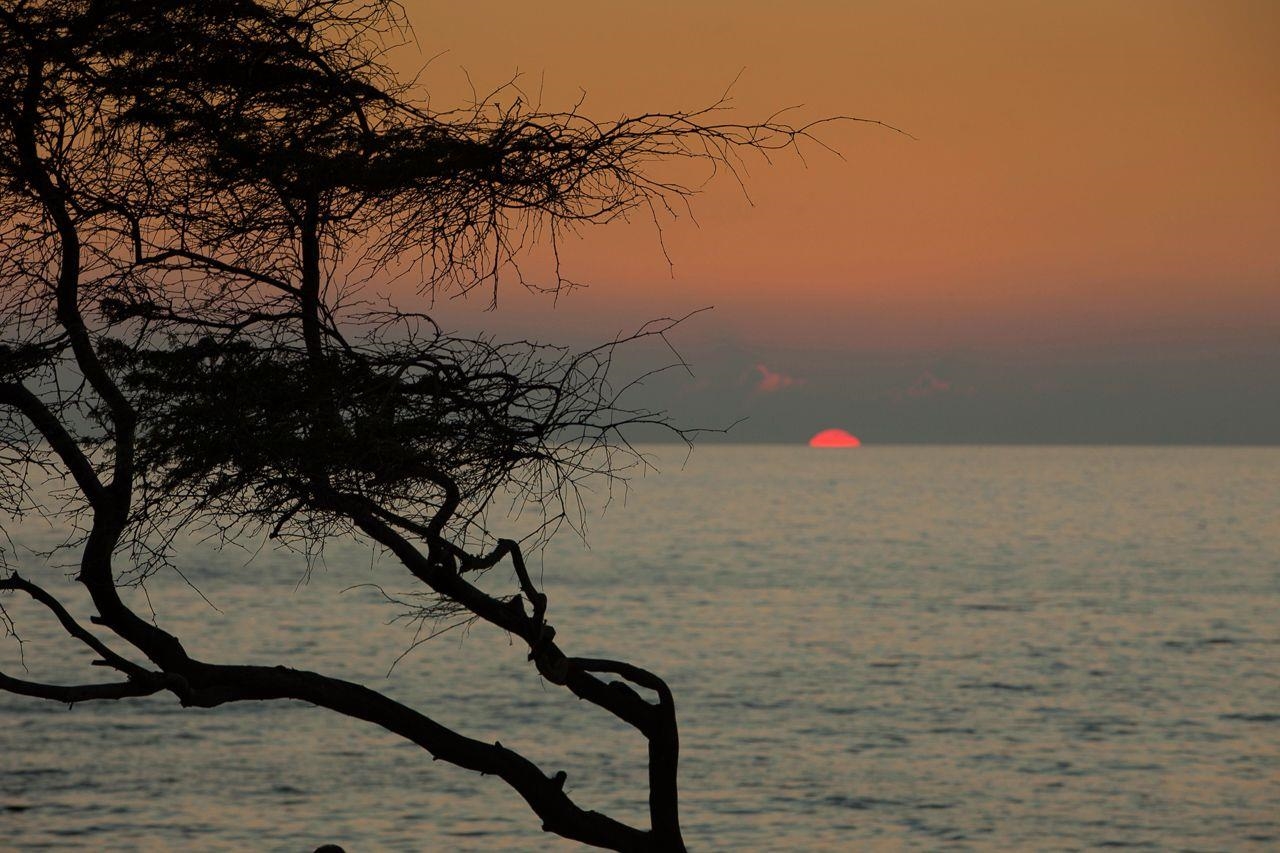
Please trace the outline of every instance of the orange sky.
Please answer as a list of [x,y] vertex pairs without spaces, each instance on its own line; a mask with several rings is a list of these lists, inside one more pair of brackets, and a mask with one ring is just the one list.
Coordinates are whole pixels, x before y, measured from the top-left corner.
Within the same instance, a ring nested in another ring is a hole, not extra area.
[[[698,227],[686,219],[665,226],[674,278],[648,222],[592,231],[565,251],[567,276],[593,285],[552,302],[507,286],[497,313],[482,313],[486,299],[440,303],[432,310],[447,328],[576,344],[594,343],[649,319],[715,305],[679,330],[675,341],[698,375],[668,375],[644,391],[686,425],[719,426],[747,417],[728,437],[738,441],[805,441],[820,428],[845,427],[868,442],[1209,443],[1276,444],[1280,438],[1280,176],[1280,3],[1275,0],[992,0],[787,0],[651,0],[645,3],[408,0],[419,46],[402,49],[396,61],[412,71],[434,56],[421,78],[440,109],[466,101],[469,79],[488,90],[519,74],[522,87],[552,109],[570,107],[585,89],[585,110],[598,118],[709,105],[741,71],[733,96],[736,118],[750,122],[793,104],[797,121],[842,114],[878,119],[910,131],[916,141],[867,124],[832,124],[822,136],[847,159],[810,147],[806,165],[794,158],[752,166],[749,205],[730,179],[714,184],[695,203]],[[640,348],[630,369],[641,372],[669,355]]]
[[594,232],[569,253],[568,273],[597,286],[560,304],[567,316],[587,311],[639,316],[716,304],[716,324],[742,336],[780,345],[817,338],[834,347],[871,348],[1090,343],[1119,337],[1193,339],[1276,332],[1280,306],[1280,2],[872,2],[720,0],[628,4],[559,0],[551,4],[417,0],[406,4],[424,56],[437,54],[423,79],[442,107],[464,90],[463,67],[480,86],[495,85],[519,71],[526,90],[543,89],[547,107],[567,106],[585,88],[587,109],[597,116],[708,104],[742,68],[733,98],[742,118],[762,117],[776,107],[799,104],[802,119],[842,113],[881,119],[912,132],[917,142],[867,125],[832,126],[822,136],[848,159],[846,163],[813,148],[806,168],[793,159],[752,169],[750,206],[728,180],[713,186],[695,205],[700,228],[682,221],[665,229],[676,272],[673,280],[648,225]]

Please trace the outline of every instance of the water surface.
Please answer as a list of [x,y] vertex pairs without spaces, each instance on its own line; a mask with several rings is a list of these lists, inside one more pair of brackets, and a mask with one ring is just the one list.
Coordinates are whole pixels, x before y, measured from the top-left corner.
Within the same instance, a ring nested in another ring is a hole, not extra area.
[[[701,447],[681,471],[681,456],[662,449],[663,474],[638,481],[589,531],[590,550],[566,535],[540,561],[560,639],[569,654],[625,657],[665,675],[674,688],[683,727],[682,806],[690,846],[701,850],[1002,849],[1074,850],[1110,846],[1179,850],[1276,849],[1280,837],[1280,449],[871,447],[849,452],[783,447]],[[539,831],[536,817],[498,781],[453,768],[371,727],[296,703],[245,704],[198,712],[161,697],[67,708],[0,694],[0,849],[307,850],[327,840],[358,850],[577,850]],[[577,801],[638,822],[644,815],[643,747],[629,730],[535,676],[520,647],[486,625],[454,630],[416,649],[386,675],[413,637],[373,588],[343,589],[372,581],[393,592],[412,589],[394,564],[349,546],[332,548],[309,578],[295,554],[191,551],[183,567],[222,612],[212,610],[175,578],[157,578],[148,590],[161,622],[206,660],[298,665],[375,686],[471,736],[501,740],[552,771],[564,768]],[[103,676],[33,608],[9,596],[32,677],[97,680]],[[17,566],[31,577],[59,578],[63,572],[20,552]],[[19,543],[46,545],[57,532],[27,524]],[[0,643],[0,667],[21,675],[13,642]]]

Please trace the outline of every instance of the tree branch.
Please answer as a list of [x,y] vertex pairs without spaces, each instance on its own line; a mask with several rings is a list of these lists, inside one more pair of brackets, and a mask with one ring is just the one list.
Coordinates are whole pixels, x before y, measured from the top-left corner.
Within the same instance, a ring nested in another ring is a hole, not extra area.
[[18,383],[0,383],[0,404],[10,405],[22,412],[38,430],[61,460],[90,504],[100,506],[106,498],[106,491],[95,470],[76,441],[44,402],[24,386]]
[[111,650],[100,640],[76,621],[59,601],[44,589],[12,572],[8,578],[0,579],[0,591],[24,591],[32,598],[45,606],[52,612],[69,635],[79,640],[101,657],[100,665],[110,666],[128,675],[131,680],[145,678],[154,674]]
[[65,686],[40,683],[22,680],[0,673],[0,689],[16,694],[70,704],[87,701],[104,700],[117,700],[126,698],[152,695],[172,687],[166,679],[143,678],[124,682]]
[[190,688],[182,700],[185,706],[211,707],[235,701],[283,699],[300,700],[378,725],[424,748],[436,758],[475,772],[497,776],[513,788],[543,821],[543,829],[586,844],[619,850],[648,851],[666,849],[648,832],[631,827],[605,815],[578,807],[564,791],[564,773],[548,776],[524,756],[498,742],[490,744],[462,735],[368,687],[311,672],[283,667],[208,665],[195,663],[185,675]]

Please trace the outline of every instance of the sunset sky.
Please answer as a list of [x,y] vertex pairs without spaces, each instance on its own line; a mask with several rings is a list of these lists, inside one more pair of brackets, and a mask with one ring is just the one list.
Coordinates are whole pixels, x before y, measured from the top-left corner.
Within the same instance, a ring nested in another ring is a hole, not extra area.
[[[470,84],[488,90],[514,76],[549,109],[568,107],[585,92],[584,111],[601,118],[710,104],[733,82],[731,118],[752,122],[790,105],[795,122],[839,114],[882,120],[916,139],[869,124],[833,123],[819,133],[844,159],[816,147],[749,166],[749,202],[732,180],[717,180],[695,201],[694,214],[663,226],[670,270],[650,222],[590,231],[567,248],[566,274],[592,286],[552,301],[507,288],[496,314],[480,314],[484,300],[436,306],[444,324],[586,344],[654,318],[713,305],[674,336],[695,370],[652,387],[653,398],[693,425],[717,426],[745,417],[733,439],[803,442],[820,428],[844,427],[868,442],[1174,442],[1277,443],[1280,435],[1280,2],[908,2],[708,0],[635,4],[564,1],[549,4],[406,2],[419,44],[396,55],[409,71],[428,62],[421,79],[440,109],[465,98]],[[638,350],[632,370],[662,353]]]

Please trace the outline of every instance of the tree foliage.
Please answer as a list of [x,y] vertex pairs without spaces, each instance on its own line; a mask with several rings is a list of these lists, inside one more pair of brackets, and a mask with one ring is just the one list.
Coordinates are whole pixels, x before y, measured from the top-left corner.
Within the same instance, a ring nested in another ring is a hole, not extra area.
[[[520,545],[489,530],[486,511],[497,495],[543,509],[552,524],[567,512],[584,478],[614,476],[633,460],[625,430],[640,423],[669,425],[662,414],[629,407],[608,373],[617,340],[586,352],[449,335],[426,317],[375,301],[374,283],[409,268],[420,292],[486,290],[495,300],[500,277],[520,280],[521,253],[538,241],[557,252],[564,233],[639,213],[656,216],[694,190],[656,177],[653,166],[685,158],[736,171],[742,155],[793,147],[808,131],[782,123],[723,124],[721,109],[648,114],[600,123],[577,111],[545,112],[509,87],[457,110],[437,111],[386,67],[386,50],[407,31],[399,6],[382,0],[0,0],[0,387],[0,504],[11,518],[32,511],[73,516],[85,534],[70,544],[102,640],[41,586],[13,570],[0,589],[33,597],[123,680],[63,687],[0,675],[0,689],[67,703],[170,692],[186,707],[275,698],[297,698],[378,725],[461,767],[500,776],[525,799],[550,832],[612,849],[682,849],[676,782],[678,735],[672,694],[660,677],[625,662],[566,655],[546,619],[547,599],[529,577]],[[228,537],[266,535],[319,545],[333,536],[360,535],[392,555],[431,596],[430,610],[489,621],[523,642],[540,675],[633,726],[650,744],[650,826],[634,827],[577,806],[563,790],[564,774],[548,775],[511,749],[470,739],[368,688],[304,670],[203,662],[170,633],[126,606],[119,589],[165,564],[174,537],[195,527]],[[509,560],[516,587],[486,589],[484,571]],[[61,477],[75,486],[49,504],[40,486]],[[660,321],[636,336],[663,335],[671,325]],[[541,286],[553,289],[566,285],[557,269]]]

